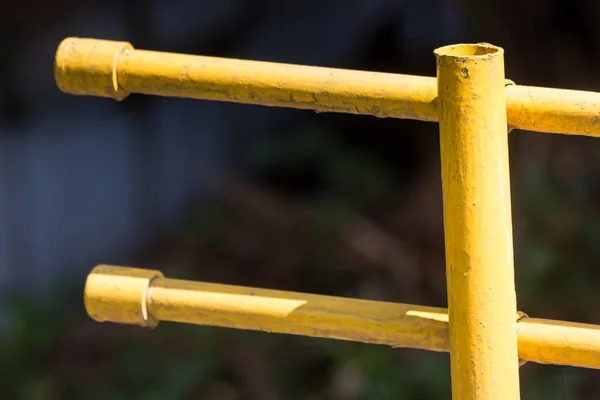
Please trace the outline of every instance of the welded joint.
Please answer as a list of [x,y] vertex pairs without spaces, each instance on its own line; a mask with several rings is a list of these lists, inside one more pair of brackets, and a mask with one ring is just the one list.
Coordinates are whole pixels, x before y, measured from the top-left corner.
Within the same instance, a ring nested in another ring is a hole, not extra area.
[[[505,79],[505,87],[512,86],[516,86],[516,84],[513,80],[509,79]],[[514,128],[514,126],[511,126],[509,123],[507,126],[507,133],[510,134]]]
[[[517,324],[521,321],[528,318],[530,317],[525,313],[520,311],[517,311]],[[518,358],[519,366],[519,367],[524,365],[525,364],[529,361]]]

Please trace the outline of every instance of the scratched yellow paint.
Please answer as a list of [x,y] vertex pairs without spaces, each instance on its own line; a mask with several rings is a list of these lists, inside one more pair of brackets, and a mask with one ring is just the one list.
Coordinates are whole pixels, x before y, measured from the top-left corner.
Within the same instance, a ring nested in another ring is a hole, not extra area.
[[[102,96],[122,100],[130,93],[169,96],[315,110],[322,112],[335,112],[430,121],[438,121],[436,78],[316,67],[135,50],[129,43],[90,39],[66,38],[56,52],[55,79],[60,89],[70,94]],[[510,85],[506,88],[508,122],[513,128],[552,133],[575,134],[600,137],[600,93]]]
[[440,115],[440,136],[447,280],[451,358],[452,390],[454,399],[519,399],[519,386],[516,317],[517,313],[514,278],[506,106],[503,49],[482,44],[448,46],[436,50]]
[[[157,271],[101,265],[92,270],[87,279],[84,297],[87,312],[94,320],[154,327],[161,321],[166,321],[337,339],[399,347],[406,347],[445,352],[450,351],[447,309],[431,307],[308,294],[169,279]],[[530,318],[518,314],[519,358],[525,361],[600,369],[600,326]]]

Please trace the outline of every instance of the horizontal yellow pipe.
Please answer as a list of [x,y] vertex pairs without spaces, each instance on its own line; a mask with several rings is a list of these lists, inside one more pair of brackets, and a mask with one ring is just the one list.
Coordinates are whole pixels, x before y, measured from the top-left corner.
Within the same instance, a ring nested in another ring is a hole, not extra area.
[[[201,99],[315,110],[322,112],[335,112],[430,121],[438,121],[437,78],[294,65],[135,50],[129,43],[81,38],[67,38],[60,45],[56,53],[55,78],[60,89],[69,94],[102,96],[121,100],[133,93]],[[510,85],[506,87],[508,124],[513,128],[552,133],[576,134],[600,137],[600,93]]]
[[[154,327],[161,321],[166,321],[346,340],[374,344],[448,352],[449,348],[447,309],[336,297],[178,280],[164,278],[159,271],[102,265],[94,268],[87,278],[84,297],[87,312],[95,320]],[[519,335],[519,357],[526,361],[600,369],[600,326],[526,318],[519,319],[517,326]]]

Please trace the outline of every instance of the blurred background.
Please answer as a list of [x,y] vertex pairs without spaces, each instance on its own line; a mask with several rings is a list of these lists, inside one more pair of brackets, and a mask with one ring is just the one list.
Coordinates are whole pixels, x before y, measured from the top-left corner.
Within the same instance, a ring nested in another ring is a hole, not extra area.
[[[71,36],[125,40],[142,49],[435,76],[434,47],[462,42],[490,42],[506,49],[506,76],[520,84],[598,91],[600,84],[600,3],[596,0],[316,0],[122,1],[22,0],[4,5],[1,18],[0,145],[0,388],[3,399],[341,399],[450,399],[449,355],[328,340],[162,323],[154,330],[92,322],[85,313],[81,294],[87,273],[99,262],[161,269],[168,277],[446,307],[438,124],[134,95],[123,102],[62,94],[53,81],[54,52],[62,39]],[[532,316],[600,324],[600,139],[512,131],[510,139],[518,308]],[[600,399],[598,371],[530,364],[521,367],[522,399]]]

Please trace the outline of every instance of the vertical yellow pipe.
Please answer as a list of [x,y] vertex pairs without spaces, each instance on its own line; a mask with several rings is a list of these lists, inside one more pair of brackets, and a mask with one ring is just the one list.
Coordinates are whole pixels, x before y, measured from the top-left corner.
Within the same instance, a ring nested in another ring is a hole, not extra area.
[[452,386],[453,399],[482,399],[515,400],[520,398],[519,390],[516,307],[513,260],[505,85],[503,49],[488,44],[445,46],[436,50],[439,105],[447,280],[450,337]]

